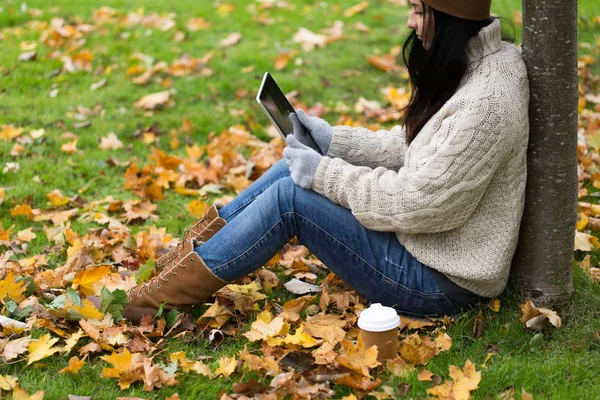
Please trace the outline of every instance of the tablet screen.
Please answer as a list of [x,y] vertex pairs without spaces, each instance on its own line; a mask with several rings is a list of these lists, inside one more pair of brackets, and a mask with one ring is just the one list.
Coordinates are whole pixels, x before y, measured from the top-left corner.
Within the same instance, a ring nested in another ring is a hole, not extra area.
[[294,109],[285,96],[270,74],[266,73],[264,77],[262,85],[257,97],[257,100],[262,104],[272,121],[284,137],[293,132],[293,124],[288,115],[296,111]]

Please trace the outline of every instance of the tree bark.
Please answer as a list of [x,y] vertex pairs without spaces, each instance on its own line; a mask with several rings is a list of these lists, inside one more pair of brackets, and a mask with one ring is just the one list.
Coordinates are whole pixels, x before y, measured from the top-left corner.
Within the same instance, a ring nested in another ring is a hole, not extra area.
[[511,280],[522,290],[522,294],[540,304],[547,305],[566,302],[573,295],[572,262],[578,198],[577,169],[578,80],[577,73],[577,0],[523,0],[523,54],[528,70],[531,90],[530,117],[530,136],[528,150],[528,171],[525,206],[516,253],[513,259]]

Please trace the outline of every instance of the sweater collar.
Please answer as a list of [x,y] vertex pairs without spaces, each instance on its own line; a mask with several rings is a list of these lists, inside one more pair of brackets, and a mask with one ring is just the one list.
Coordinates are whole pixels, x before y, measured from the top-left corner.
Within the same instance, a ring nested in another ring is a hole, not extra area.
[[481,29],[479,33],[468,42],[467,52],[470,62],[474,62],[478,61],[482,58],[499,51],[501,47],[502,40],[501,25],[499,20],[497,18],[487,26]]

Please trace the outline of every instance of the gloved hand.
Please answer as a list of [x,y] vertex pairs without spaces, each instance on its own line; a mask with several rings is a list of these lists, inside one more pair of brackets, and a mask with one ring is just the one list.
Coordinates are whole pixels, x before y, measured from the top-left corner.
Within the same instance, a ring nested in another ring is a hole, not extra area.
[[[289,116],[293,123],[294,127],[294,134],[297,140],[306,145],[314,149],[322,155],[326,155],[332,140],[333,128],[325,120],[315,117],[309,117],[301,108],[295,113],[293,113]],[[313,143],[316,143],[316,149],[313,144]]]
[[287,136],[288,146],[284,149],[283,153],[285,160],[289,167],[291,173],[291,177],[295,184],[305,189],[311,189],[317,168],[322,158],[322,156],[313,149],[299,142],[293,134]]

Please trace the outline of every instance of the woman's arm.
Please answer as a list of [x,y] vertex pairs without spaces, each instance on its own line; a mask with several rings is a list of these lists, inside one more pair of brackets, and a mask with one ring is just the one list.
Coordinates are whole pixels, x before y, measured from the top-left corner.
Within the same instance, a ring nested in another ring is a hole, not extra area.
[[326,155],[331,158],[339,158],[344,160],[350,164],[357,166],[363,166],[372,168],[383,167],[387,169],[398,170],[404,165],[404,157],[407,147],[405,141],[405,136],[403,128],[399,126],[394,127],[390,131],[382,130],[374,132],[362,127],[335,126],[333,130],[332,140],[330,146]]
[[517,102],[509,97],[503,101],[495,98],[461,101],[461,107],[455,113],[443,119],[435,135],[443,139],[436,143],[431,143],[420,148],[410,157],[416,162],[408,162],[398,170],[383,168],[356,167],[339,158],[324,157],[319,164],[314,179],[313,190],[350,209],[362,224],[372,230],[414,233],[429,233],[447,231],[461,226],[475,210],[494,175],[513,147],[518,136],[527,134],[527,108],[516,109]]

